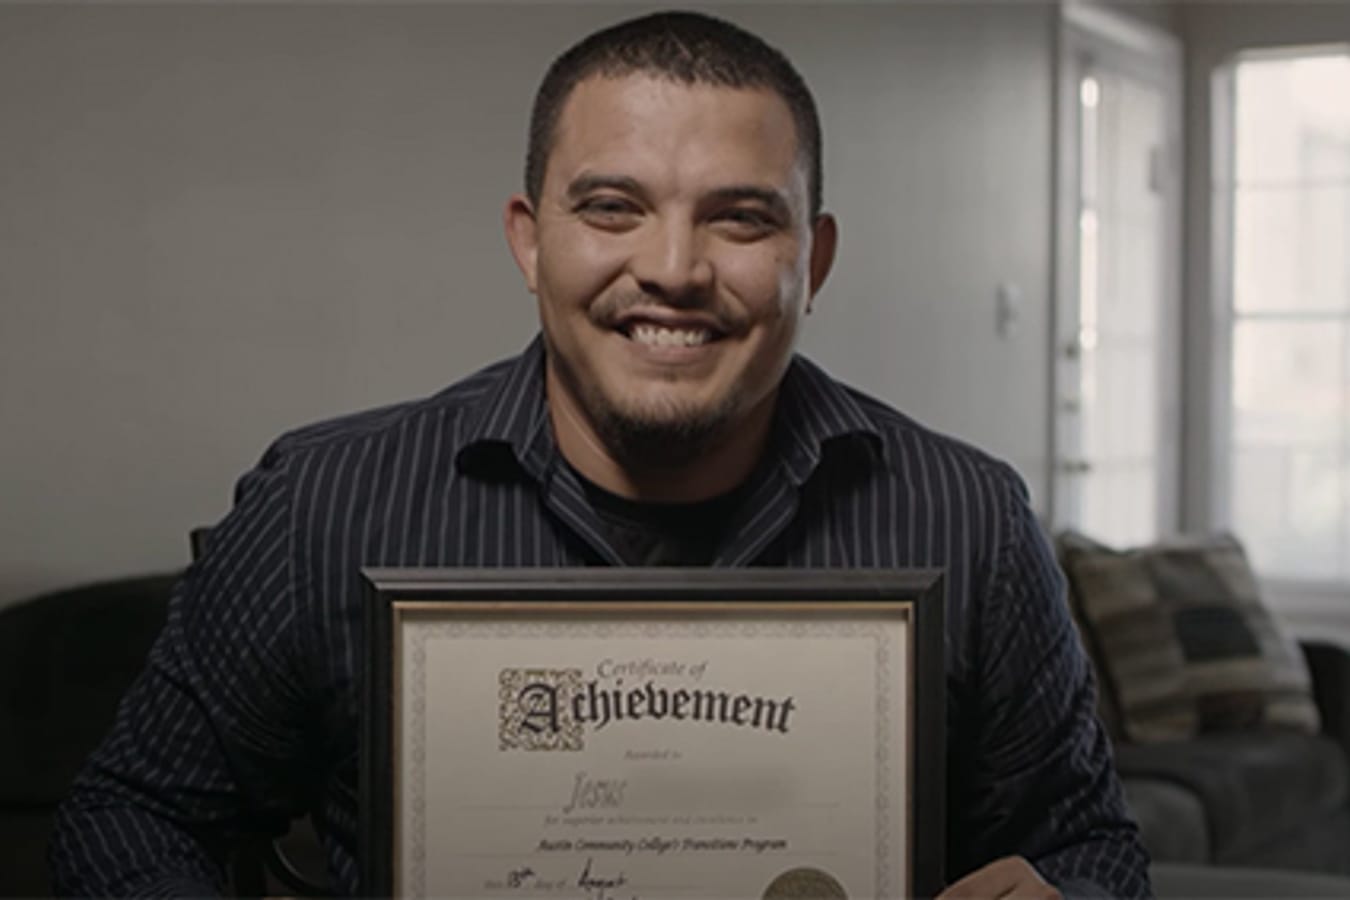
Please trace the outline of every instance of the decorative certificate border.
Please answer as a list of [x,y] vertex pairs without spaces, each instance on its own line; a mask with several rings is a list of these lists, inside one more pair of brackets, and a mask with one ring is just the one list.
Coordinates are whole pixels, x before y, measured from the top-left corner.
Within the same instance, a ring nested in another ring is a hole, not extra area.
[[[872,639],[875,685],[876,885],[896,884],[895,859],[906,861],[912,895],[933,894],[941,885],[942,808],[943,696],[940,574],[932,572],[869,572],[762,570],[612,570],[623,578],[590,570],[521,570],[367,571],[372,586],[367,647],[369,666],[363,713],[363,893],[425,896],[426,728],[428,642],[470,633],[509,638],[536,638],[788,640],[808,636]],[[890,649],[896,622],[874,617],[885,611],[904,619],[908,672],[897,673]],[[897,850],[898,835],[889,814],[897,788],[909,799],[908,847]],[[908,747],[891,747],[893,716],[902,706],[895,691],[905,691],[908,721],[900,726]],[[413,862],[407,883],[399,884],[400,854],[406,851]],[[413,802],[406,819],[397,811],[405,781]],[[402,742],[411,764],[398,772]]]

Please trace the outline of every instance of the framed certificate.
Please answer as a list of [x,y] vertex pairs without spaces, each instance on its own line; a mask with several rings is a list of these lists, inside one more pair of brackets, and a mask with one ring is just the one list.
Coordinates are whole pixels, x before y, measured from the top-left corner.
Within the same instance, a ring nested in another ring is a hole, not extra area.
[[935,570],[600,569],[366,570],[370,585],[362,732],[362,895],[463,898],[864,898],[930,896],[942,887],[945,687],[942,578]]

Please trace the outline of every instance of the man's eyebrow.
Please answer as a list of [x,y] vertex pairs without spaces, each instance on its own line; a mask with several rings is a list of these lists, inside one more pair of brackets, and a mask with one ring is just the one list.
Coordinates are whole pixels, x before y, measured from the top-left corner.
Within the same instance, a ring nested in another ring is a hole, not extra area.
[[716,203],[732,203],[742,201],[755,201],[769,208],[772,213],[786,219],[791,219],[791,210],[788,202],[781,192],[768,188],[755,185],[737,185],[714,190],[709,196],[710,201]]
[[632,194],[641,194],[641,188],[636,180],[625,176],[586,173],[579,176],[568,185],[566,193],[569,198],[575,200],[595,191],[605,189],[609,189]]

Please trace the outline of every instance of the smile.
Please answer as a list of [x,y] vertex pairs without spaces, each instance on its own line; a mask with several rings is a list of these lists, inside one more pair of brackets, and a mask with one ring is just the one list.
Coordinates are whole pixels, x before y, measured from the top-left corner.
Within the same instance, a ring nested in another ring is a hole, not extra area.
[[710,330],[702,328],[677,328],[640,323],[627,330],[627,335],[631,340],[648,346],[659,347],[694,347],[703,345],[713,340],[714,336]]

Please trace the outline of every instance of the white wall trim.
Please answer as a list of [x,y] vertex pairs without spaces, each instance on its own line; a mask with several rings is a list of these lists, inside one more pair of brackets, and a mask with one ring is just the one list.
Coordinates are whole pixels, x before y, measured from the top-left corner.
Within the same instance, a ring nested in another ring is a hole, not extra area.
[[1209,375],[1205,400],[1209,427],[1203,434],[1203,444],[1191,450],[1205,464],[1195,470],[1209,473],[1205,487],[1204,526],[1209,529],[1228,527],[1231,517],[1230,480],[1231,412],[1229,402],[1231,394],[1232,323],[1233,199],[1230,185],[1235,174],[1234,145],[1234,61],[1230,60],[1212,73],[1210,81],[1210,177],[1204,186],[1210,219],[1208,246],[1210,291],[1203,306],[1206,316],[1204,331],[1209,339],[1192,341],[1189,349],[1201,355],[1201,363]]

